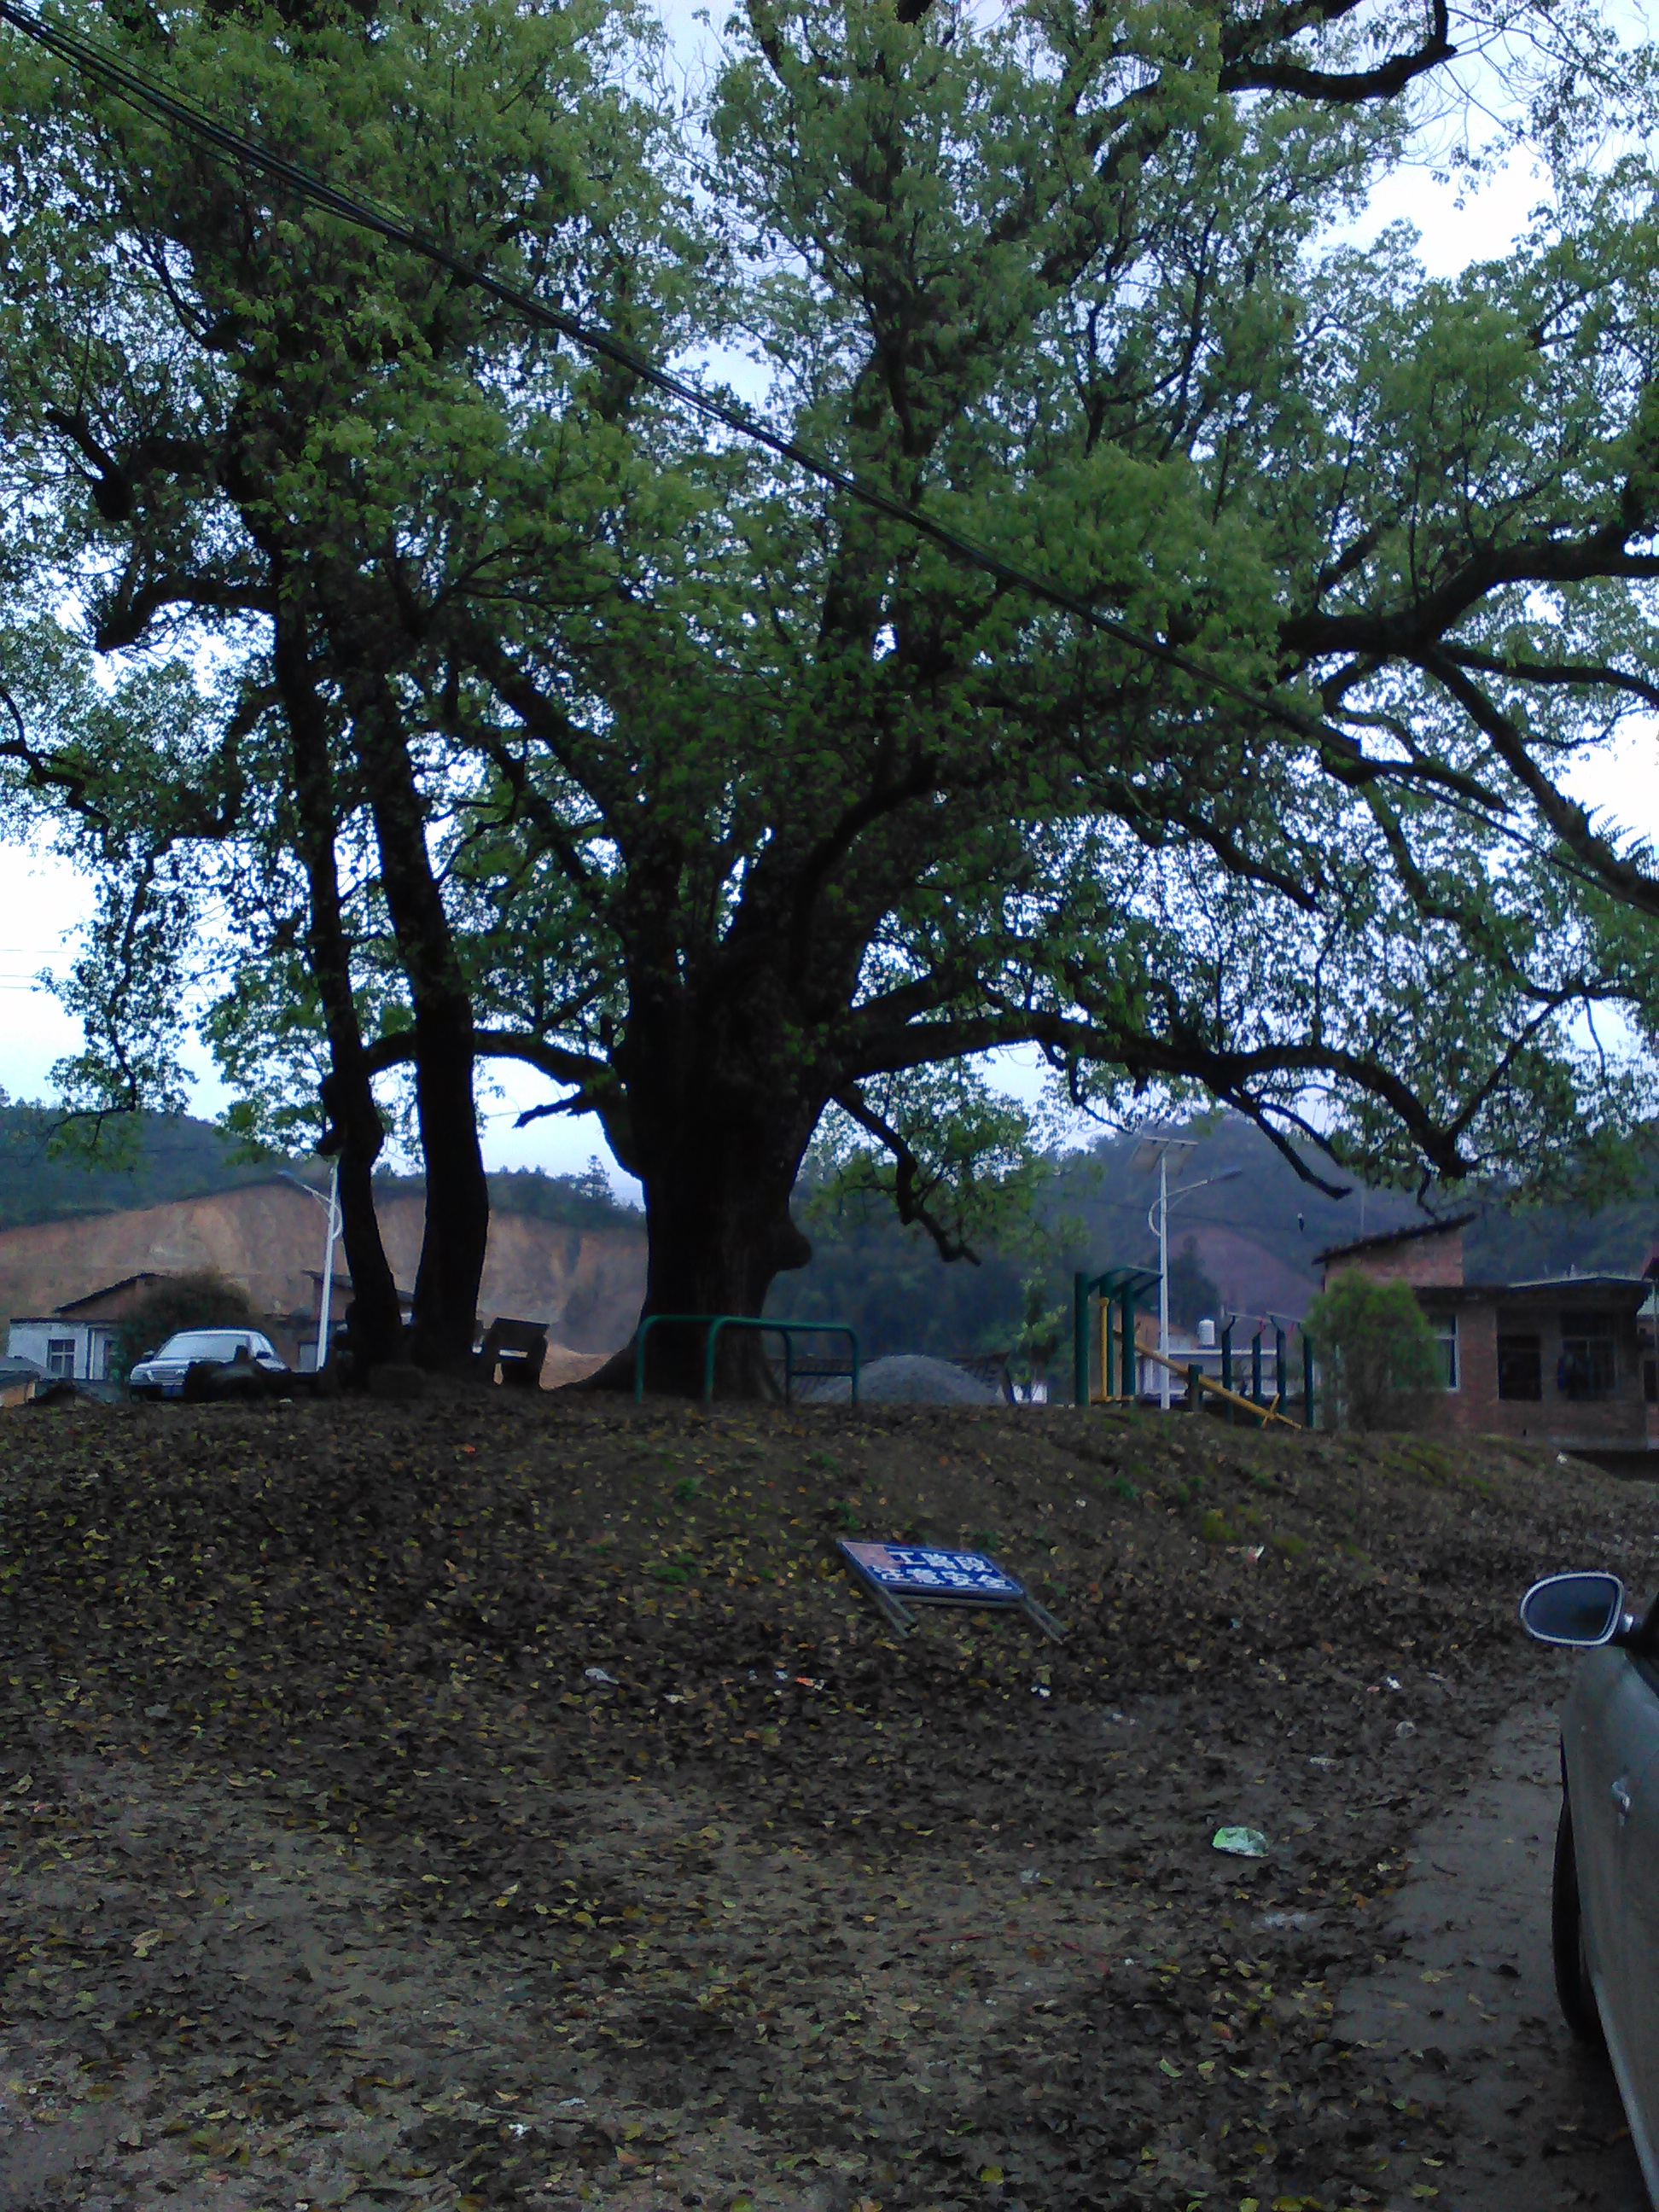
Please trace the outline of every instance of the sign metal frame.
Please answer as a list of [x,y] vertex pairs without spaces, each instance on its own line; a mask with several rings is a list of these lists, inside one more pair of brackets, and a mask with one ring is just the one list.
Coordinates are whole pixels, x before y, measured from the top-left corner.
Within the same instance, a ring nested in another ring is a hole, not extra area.
[[[1058,1643],[1066,1637],[1066,1627],[1032,1595],[1024,1582],[988,1553],[953,1547],[908,1545],[887,1540],[836,1539],[837,1547],[851,1576],[887,1622],[901,1635],[911,1634],[919,1624],[908,1607],[916,1604],[955,1605],[1020,1613],[1045,1636]],[[861,1555],[884,1554],[884,1560]]]

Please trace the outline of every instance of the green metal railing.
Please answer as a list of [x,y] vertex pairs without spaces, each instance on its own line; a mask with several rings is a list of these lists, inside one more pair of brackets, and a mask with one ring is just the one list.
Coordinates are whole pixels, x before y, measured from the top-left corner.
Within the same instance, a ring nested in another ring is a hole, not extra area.
[[[1108,1307],[1116,1301],[1120,1309],[1118,1330],[1102,1327],[1102,1396],[1134,1398],[1136,1370],[1135,1312],[1138,1296],[1158,1283],[1156,1272],[1133,1267],[1108,1270],[1096,1276],[1079,1272],[1073,1277],[1073,1370],[1074,1402],[1082,1407],[1091,1403],[1089,1322],[1089,1301],[1097,1295]],[[1118,1351],[1119,1388],[1115,1390],[1113,1372],[1115,1341]]]
[[635,1403],[641,1403],[644,1397],[646,1345],[652,1328],[663,1325],[701,1326],[706,1328],[702,1401],[712,1402],[717,1348],[720,1333],[729,1328],[777,1333],[785,1339],[785,1402],[792,1401],[794,1375],[793,1340],[797,1334],[832,1334],[846,1336],[851,1346],[850,1402],[859,1403],[860,1347],[858,1332],[848,1324],[768,1320],[738,1315],[659,1314],[646,1317],[635,1333]]

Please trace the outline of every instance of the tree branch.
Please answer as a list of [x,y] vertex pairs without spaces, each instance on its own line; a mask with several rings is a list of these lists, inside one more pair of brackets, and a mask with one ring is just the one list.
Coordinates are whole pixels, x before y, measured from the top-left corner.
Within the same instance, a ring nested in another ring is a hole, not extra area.
[[1446,689],[1490,739],[1497,751],[1533,799],[1541,816],[1571,853],[1603,885],[1643,913],[1659,917],[1659,881],[1621,857],[1608,842],[1591,829],[1587,810],[1561,793],[1533,759],[1516,726],[1446,653],[1432,652],[1420,655],[1420,665]]
[[[1370,70],[1353,72],[1321,71],[1284,60],[1249,60],[1241,52],[1237,60],[1224,63],[1218,78],[1224,91],[1281,91],[1320,104],[1353,104],[1395,98],[1419,77],[1456,56],[1457,50],[1450,42],[1447,0],[1434,0],[1430,34],[1419,47],[1395,55]],[[1224,36],[1223,52],[1242,46],[1246,33],[1261,28],[1261,19],[1255,19],[1231,37]],[[1304,21],[1337,16],[1348,12],[1347,5],[1300,11]],[[1303,27],[1291,22],[1287,30]]]
[[835,1103],[890,1153],[896,1166],[895,1200],[901,1223],[922,1226],[932,1240],[944,1261],[965,1258],[972,1264],[980,1265],[979,1256],[963,1239],[957,1237],[927,1210],[927,1195],[938,1185],[936,1177],[922,1190],[926,1172],[921,1163],[900,1133],[867,1103],[855,1085],[835,1092]]

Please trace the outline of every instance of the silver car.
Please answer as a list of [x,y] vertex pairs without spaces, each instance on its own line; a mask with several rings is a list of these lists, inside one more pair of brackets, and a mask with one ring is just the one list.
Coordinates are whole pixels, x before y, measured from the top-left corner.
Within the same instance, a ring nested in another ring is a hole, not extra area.
[[154,1398],[181,1396],[189,1367],[198,1363],[226,1364],[241,1357],[268,1372],[282,1375],[289,1371],[265,1335],[256,1330],[242,1328],[198,1328],[174,1334],[156,1351],[147,1353],[131,1370],[128,1387],[134,1396]]
[[1555,1575],[1533,1585],[1521,1602],[1521,1623],[1540,1643],[1585,1650],[1562,1717],[1563,1799],[1558,1829],[1553,1890],[1553,1959],[1559,2002],[1570,2027],[1587,2043],[1605,2042],[1650,2197],[1659,2204],[1659,1653],[1645,1623],[1626,1610],[1624,1584],[1610,1573]]

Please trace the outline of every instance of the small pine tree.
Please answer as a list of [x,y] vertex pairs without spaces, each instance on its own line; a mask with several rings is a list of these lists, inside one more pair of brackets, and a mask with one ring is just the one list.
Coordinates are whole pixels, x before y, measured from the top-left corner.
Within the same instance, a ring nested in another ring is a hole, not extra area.
[[1016,1382],[1046,1382],[1048,1369],[1064,1334],[1066,1317],[1064,1308],[1048,1306],[1048,1288],[1041,1278],[1033,1277],[1023,1285],[1023,1316],[1009,1370]]
[[1336,1425],[1358,1430],[1407,1427],[1421,1418],[1423,1397],[1443,1384],[1441,1356],[1422,1310],[1409,1285],[1398,1281],[1379,1281],[1357,1268],[1342,1271],[1311,1304],[1305,1323],[1323,1367],[1327,1407]]

